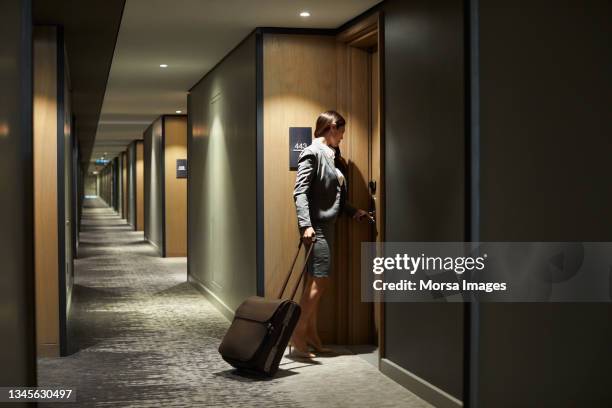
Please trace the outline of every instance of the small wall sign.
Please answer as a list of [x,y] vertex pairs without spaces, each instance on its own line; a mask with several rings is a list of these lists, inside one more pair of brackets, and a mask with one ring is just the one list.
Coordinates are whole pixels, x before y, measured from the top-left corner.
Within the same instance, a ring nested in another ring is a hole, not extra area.
[[298,160],[299,156],[304,149],[309,146],[312,142],[312,127],[289,127],[289,164],[290,170],[297,170]]
[[177,159],[176,164],[176,178],[187,178],[188,174],[187,167],[187,159]]

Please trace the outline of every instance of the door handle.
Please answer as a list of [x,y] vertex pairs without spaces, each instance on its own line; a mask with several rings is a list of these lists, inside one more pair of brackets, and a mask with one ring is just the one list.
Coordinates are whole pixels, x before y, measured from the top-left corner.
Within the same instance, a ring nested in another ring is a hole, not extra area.
[[377,184],[376,180],[371,180],[368,182],[368,186],[370,191],[370,210],[368,213],[368,219],[371,224],[375,224],[376,222],[376,196]]
[[376,217],[375,219],[376,211],[374,210],[372,210],[367,213],[368,215],[368,219],[370,223],[375,223],[376,221]]
[[370,192],[372,195],[376,194],[377,184],[375,180],[370,180],[368,184],[370,191]]

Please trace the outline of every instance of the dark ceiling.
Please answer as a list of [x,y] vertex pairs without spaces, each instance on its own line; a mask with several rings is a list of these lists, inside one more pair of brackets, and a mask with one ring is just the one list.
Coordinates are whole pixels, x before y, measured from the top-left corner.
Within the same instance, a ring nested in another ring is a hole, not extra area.
[[80,160],[85,167],[90,159],[96,133],[98,121],[103,101],[117,37],[126,0],[33,0],[33,24],[51,24],[63,26],[72,88],[72,104],[75,117],[75,131],[80,144]]

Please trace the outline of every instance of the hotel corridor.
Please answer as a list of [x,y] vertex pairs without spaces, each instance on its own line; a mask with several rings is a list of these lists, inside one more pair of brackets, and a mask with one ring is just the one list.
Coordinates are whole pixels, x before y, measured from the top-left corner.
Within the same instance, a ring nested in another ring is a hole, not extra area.
[[229,324],[225,317],[210,304],[203,295],[186,282],[186,258],[159,258],[156,249],[145,241],[142,232],[136,232],[100,199],[85,199],[80,239],[79,256],[75,261],[75,282],[69,322],[69,357],[39,359],[39,385],[49,387],[72,387],[76,390],[79,406],[181,407],[186,406],[275,406],[299,407],[303,406],[426,407],[431,406],[382,374],[363,358],[340,348],[336,357],[314,359],[314,364],[284,359],[276,378],[264,381],[239,376],[218,354],[217,348]]

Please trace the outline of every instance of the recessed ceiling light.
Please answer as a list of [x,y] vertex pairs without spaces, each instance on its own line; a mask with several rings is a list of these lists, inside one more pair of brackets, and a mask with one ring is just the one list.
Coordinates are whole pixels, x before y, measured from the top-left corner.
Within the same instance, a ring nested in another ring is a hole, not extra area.
[[310,17],[311,14],[307,11],[303,11],[298,14],[302,17]]
[[160,66],[159,64],[160,68],[166,68],[169,66],[166,64],[160,64]]
[[177,115],[178,114],[182,113],[182,111],[180,110],[176,110]]

